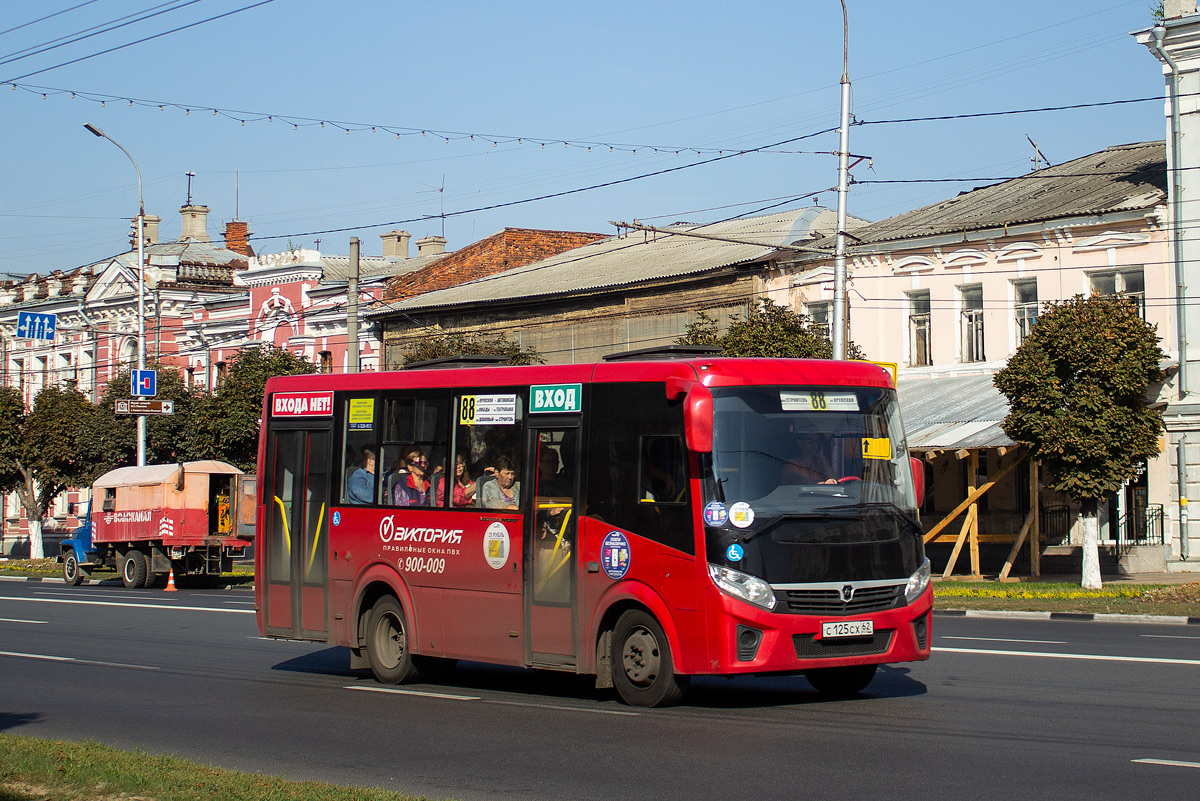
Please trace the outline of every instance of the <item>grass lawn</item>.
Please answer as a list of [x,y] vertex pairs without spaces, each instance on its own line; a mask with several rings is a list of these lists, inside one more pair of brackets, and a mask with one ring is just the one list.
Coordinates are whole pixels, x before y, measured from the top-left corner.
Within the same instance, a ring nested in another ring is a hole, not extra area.
[[[20,559],[0,560],[0,576],[14,576],[52,578],[62,578],[62,565],[56,562],[53,557],[43,559]],[[232,573],[222,574],[222,586],[239,586],[252,587],[254,580],[254,569],[252,565],[235,564]],[[89,580],[93,583],[108,580],[120,581],[120,576],[115,570],[108,568],[94,569]],[[178,576],[176,582],[182,581]],[[1,796],[0,801],[5,801]]]
[[934,581],[935,609],[981,609],[986,610],[1109,613],[1136,615],[1164,615],[1200,617],[1200,583],[1152,585],[1109,584],[1096,591],[1083,590],[1077,583],[1053,583],[1043,582],[1001,583],[986,581]]
[[0,734],[0,801],[160,801],[198,801],[203,798],[230,801],[414,801],[414,797],[376,788],[350,788],[315,782],[291,781],[281,778],[215,768],[177,757],[120,751],[92,742],[77,743]]

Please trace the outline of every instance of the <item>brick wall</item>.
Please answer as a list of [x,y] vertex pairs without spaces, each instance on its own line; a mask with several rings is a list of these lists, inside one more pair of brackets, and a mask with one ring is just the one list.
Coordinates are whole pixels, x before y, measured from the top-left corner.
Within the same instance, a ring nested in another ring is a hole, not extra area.
[[384,292],[384,301],[394,301],[457,285],[541,260],[604,238],[606,234],[507,228],[499,233],[461,249],[420,270],[390,280]]

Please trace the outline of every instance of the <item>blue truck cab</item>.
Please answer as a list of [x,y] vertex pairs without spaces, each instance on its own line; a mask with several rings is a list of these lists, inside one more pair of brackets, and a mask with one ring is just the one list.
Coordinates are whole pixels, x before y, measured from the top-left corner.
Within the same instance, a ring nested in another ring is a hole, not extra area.
[[64,581],[69,585],[80,585],[87,579],[93,566],[100,565],[104,563],[104,552],[94,549],[92,544],[91,501],[89,500],[82,524],[73,530],[70,536],[61,542],[59,560],[62,564]]

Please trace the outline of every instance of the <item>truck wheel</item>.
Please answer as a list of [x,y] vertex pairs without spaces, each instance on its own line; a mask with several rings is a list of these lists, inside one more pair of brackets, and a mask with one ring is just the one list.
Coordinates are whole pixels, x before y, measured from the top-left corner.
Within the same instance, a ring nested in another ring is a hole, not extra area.
[[836,696],[847,696],[856,694],[865,688],[874,677],[878,666],[874,664],[852,666],[814,669],[806,672],[805,676],[815,689],[824,694]]
[[76,556],[73,551],[65,554],[63,558],[63,575],[65,583],[72,586],[77,586],[83,583],[86,577],[80,568]]
[[614,685],[620,698],[629,705],[647,707],[670,706],[681,700],[687,687],[688,677],[675,675],[668,640],[655,618],[642,610],[628,610],[620,617],[613,632],[611,659]]
[[125,556],[121,568],[123,583],[126,588],[140,588],[147,586],[148,572],[148,566],[146,557],[140,550],[130,550]]
[[413,662],[404,613],[398,601],[393,596],[385,596],[377,601],[369,612],[366,630],[366,647],[369,664],[376,679],[384,684],[398,684],[416,681],[419,677],[419,672]]

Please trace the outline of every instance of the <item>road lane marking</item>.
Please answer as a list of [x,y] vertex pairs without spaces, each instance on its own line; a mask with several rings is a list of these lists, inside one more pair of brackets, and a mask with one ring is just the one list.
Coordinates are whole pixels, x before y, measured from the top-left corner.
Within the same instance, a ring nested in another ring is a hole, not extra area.
[[1138,763],[1165,766],[1169,766],[1195,768],[1200,768],[1200,763],[1174,760],[1167,760],[1148,758],[1130,760],[1133,762]]
[[34,624],[48,624],[48,621],[38,620],[11,619],[9,618],[0,618],[0,622]]
[[1051,658],[1078,660],[1187,665],[1200,666],[1200,660],[1194,659],[1182,659],[1105,655],[1020,651],[1010,651],[983,649],[934,647],[930,650],[937,652],[988,655],[1015,656]]
[[487,704],[524,707],[550,710],[624,716],[639,716],[638,712],[620,710],[592,709],[570,706],[527,702],[486,699],[481,697],[423,691],[411,690],[390,687],[359,685],[347,685],[344,689],[415,696],[460,701],[479,701]]
[[976,641],[999,642],[1025,643],[1036,644],[1067,644],[1067,641],[1052,641],[1028,639],[992,638],[980,637],[950,636],[940,636],[939,639],[948,640],[961,640]]
[[1148,638],[1184,639],[1191,640],[1200,639],[1200,636],[1172,635],[1139,635]]
[[0,601],[21,601],[37,603],[53,603],[87,605],[108,606],[128,608],[136,608],[159,609],[177,611],[199,611],[244,614],[255,614],[255,610],[231,609],[216,607],[184,606],[165,603],[160,604],[86,600],[73,600],[53,598],[0,596]]
[[408,695],[443,699],[461,701],[478,701],[483,700],[479,697],[456,695],[457,694],[438,693],[386,687],[378,687],[354,685],[344,686],[344,689],[373,692]]
[[157,671],[159,667],[141,665],[92,660],[70,657],[4,651],[0,651],[0,657],[5,656],[16,658],[22,658],[35,660],[112,667],[119,667],[135,669]]

